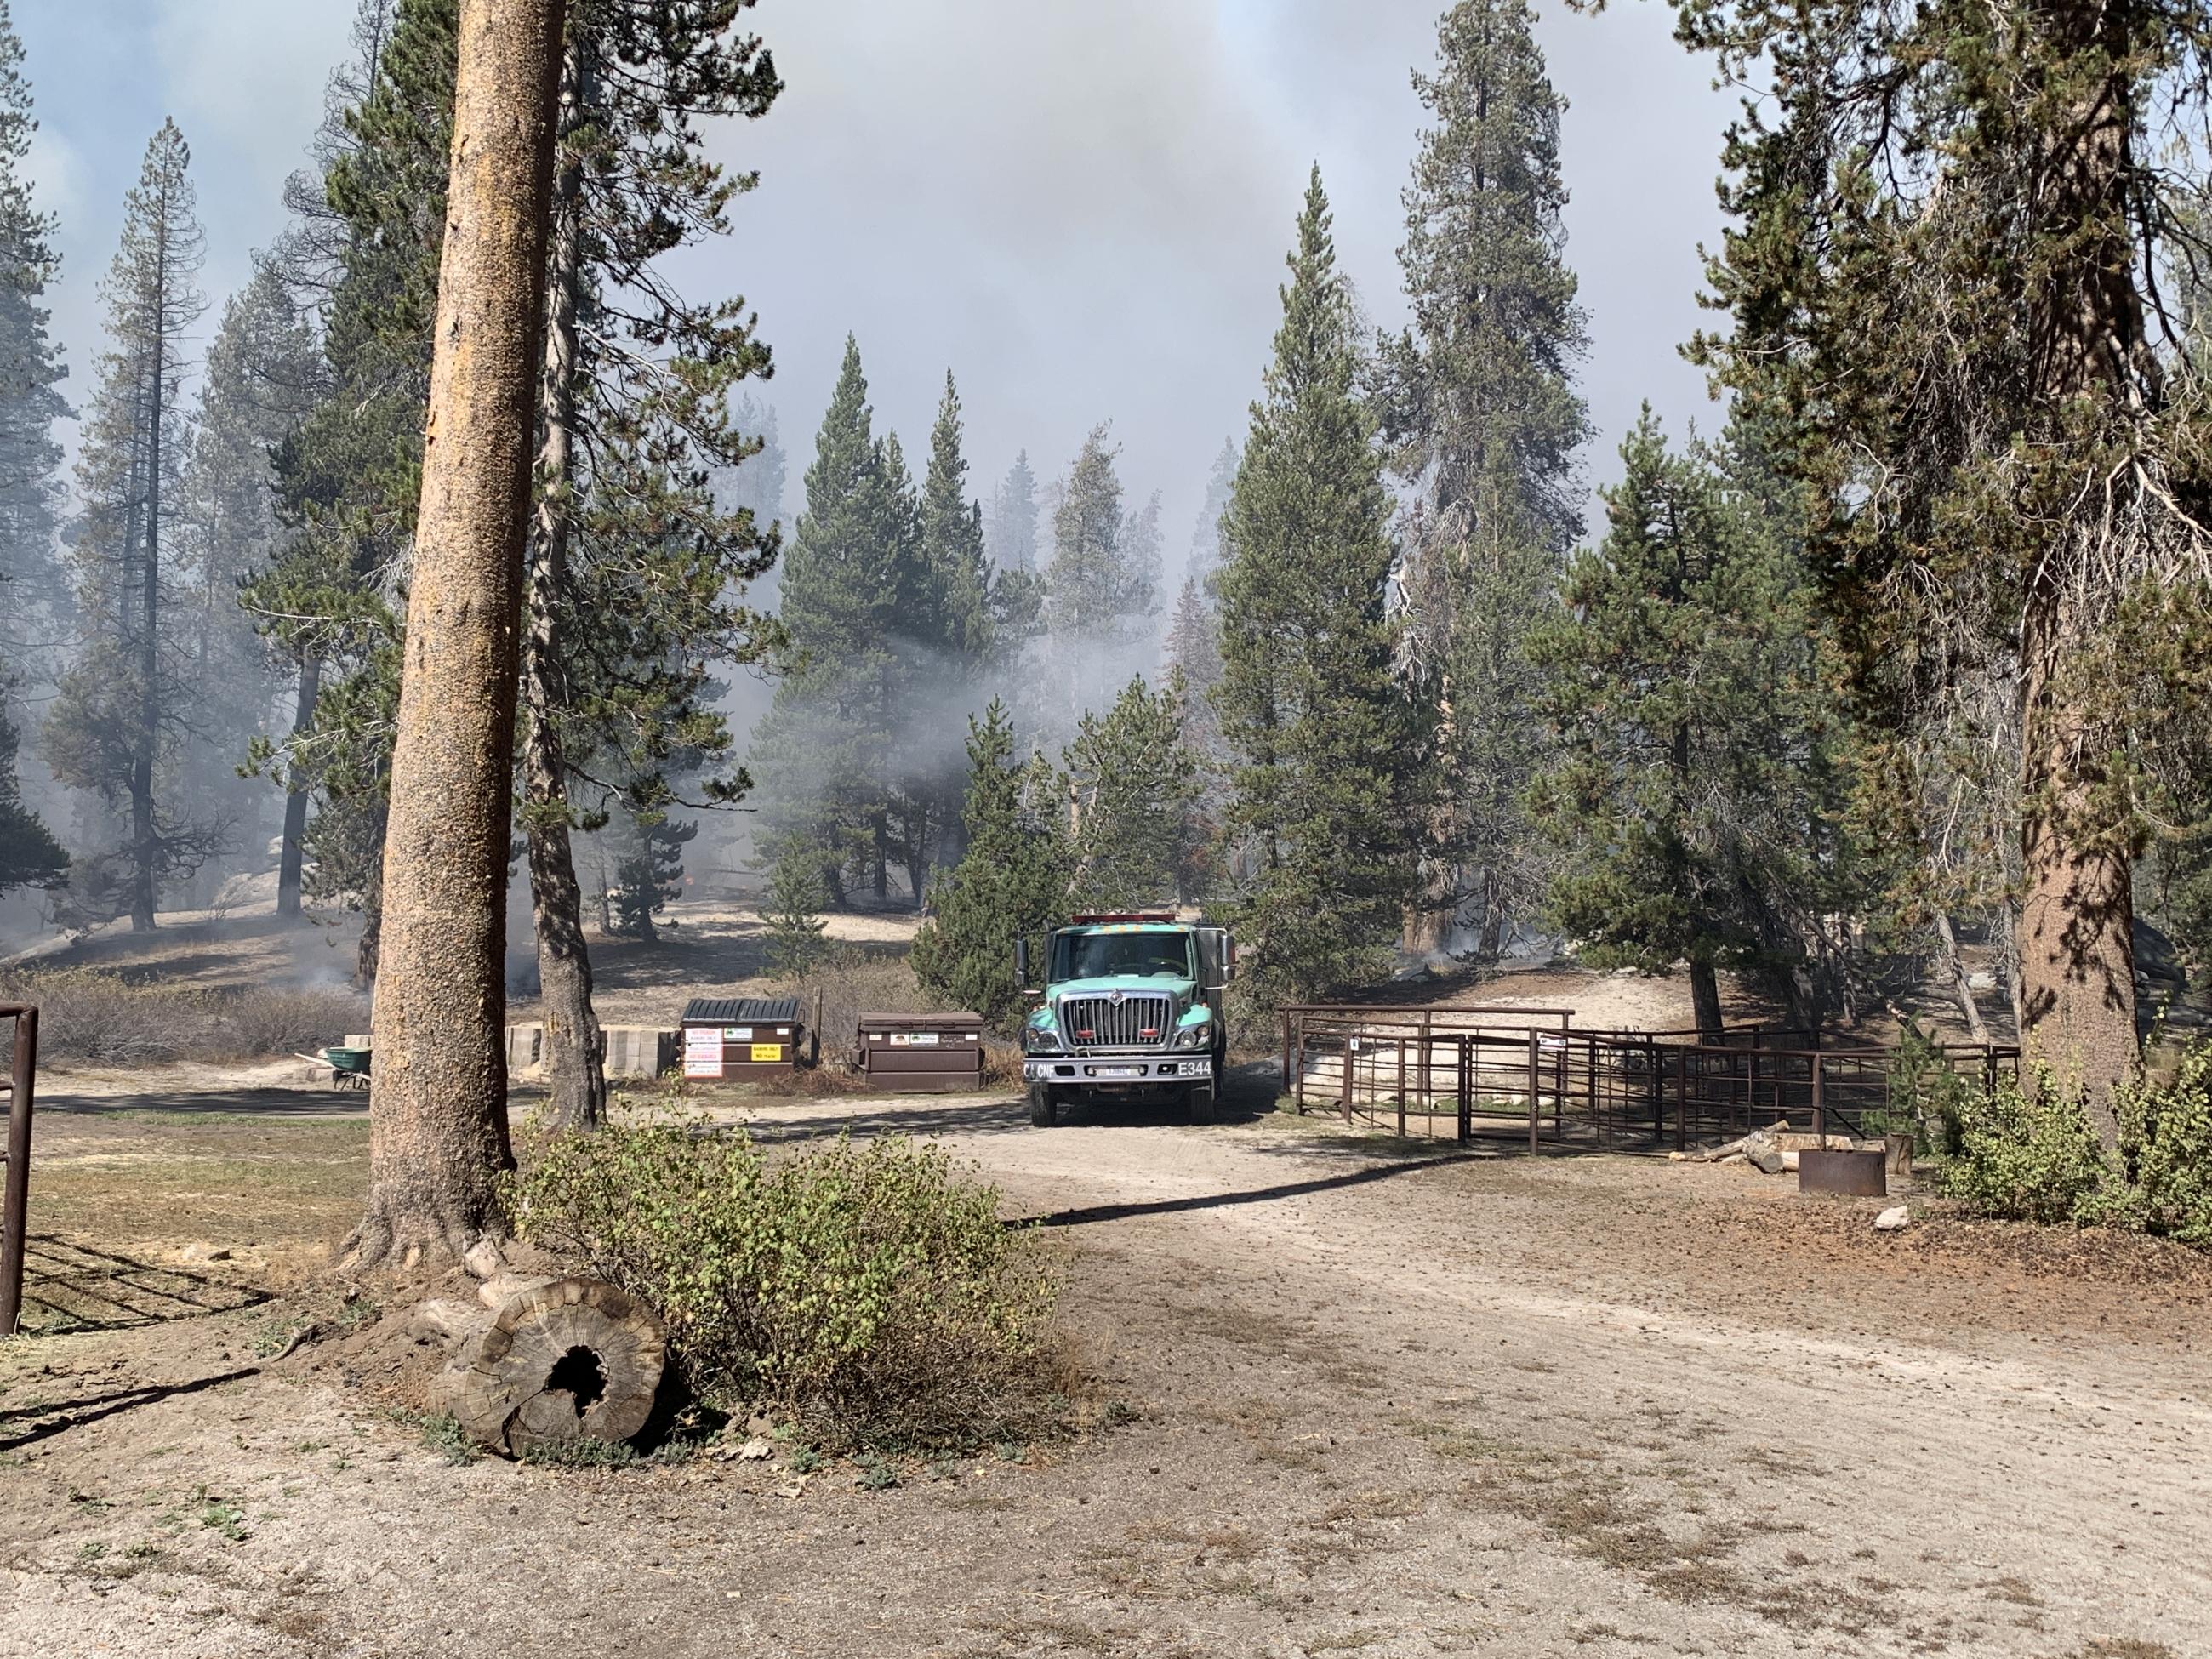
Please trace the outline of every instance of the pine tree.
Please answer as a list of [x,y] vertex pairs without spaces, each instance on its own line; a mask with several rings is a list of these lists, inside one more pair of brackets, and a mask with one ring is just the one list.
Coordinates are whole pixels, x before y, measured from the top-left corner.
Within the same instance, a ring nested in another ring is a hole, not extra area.
[[775,526],[783,515],[783,498],[787,479],[787,457],[782,444],[775,407],[747,393],[740,396],[732,409],[729,423],[733,430],[748,435],[758,447],[757,452],[740,465],[719,467],[714,472],[715,503],[724,514],[749,513],[757,526]]
[[784,564],[781,617],[790,648],[773,707],[755,739],[754,761],[767,797],[766,815],[778,855],[795,848],[814,854],[833,902],[842,902],[854,871],[870,878],[879,897],[886,890],[890,853],[890,792],[893,744],[902,714],[900,662],[891,640],[897,626],[908,514],[887,447],[872,434],[866,383],[857,343],[848,338],[842,368],[805,477],[806,507],[799,518]]
[[1423,725],[1395,679],[1401,632],[1386,600],[1395,556],[1373,416],[1355,390],[1362,366],[1352,300],[1337,266],[1328,201],[1316,167],[1309,185],[1263,398],[1255,405],[1225,529],[1231,559],[1221,574],[1223,678],[1214,696],[1235,764],[1232,826],[1250,842],[1255,866],[1238,907],[1242,922],[1258,942],[1257,998],[1261,1006],[1369,978],[1387,966],[1401,908],[1413,891],[1416,781],[1425,761]]
[[0,698],[9,697],[42,630],[38,621],[59,585],[54,556],[63,491],[58,475],[62,452],[53,435],[53,423],[70,413],[59,391],[67,373],[50,335],[46,290],[58,277],[54,218],[37,208],[27,168],[35,124],[21,46],[4,0],[0,0]]
[[979,1012],[994,1030],[1010,1036],[1018,1026],[1027,1007],[1014,974],[1015,941],[1036,937],[1064,919],[1067,906],[1069,860],[1052,775],[1039,761],[1020,758],[1011,718],[1002,702],[994,699],[980,721],[971,717],[967,746],[971,767],[963,811],[968,853],[955,870],[939,878],[933,891],[933,915],[917,933],[910,958],[921,985],[955,1006]]
[[1225,439],[1210,471],[1201,509],[1194,529],[1186,560],[1186,575],[1204,586],[1211,582],[1224,560],[1223,526],[1233,490],[1241,453],[1234,438]]
[[1186,738],[1187,688],[1172,672],[1157,693],[1139,677],[1131,679],[1103,716],[1086,711],[1062,758],[1063,787],[1069,804],[1073,906],[1085,909],[1133,909],[1199,899],[1206,884],[1206,834],[1200,817],[1200,763]]
[[1808,495],[1810,560],[1859,712],[1887,748],[1877,774],[1913,786],[1933,768],[1966,764],[2015,836],[2022,1040],[2082,1083],[2106,1146],[2118,1142],[2113,1092],[2139,1063],[2132,943],[2136,857],[2162,825],[2162,752],[2206,721],[2201,671],[2212,635],[2203,595],[2212,544],[2203,526],[2212,401],[2169,307],[2166,274],[2203,257],[2189,228],[2202,181],[2173,167],[2147,132],[2199,127],[2212,103],[2206,30],[2197,11],[2137,0],[2094,6],[1845,4],[1809,12],[1720,0],[1684,0],[1678,33],[1735,76],[1759,64],[1772,96],[1730,131],[1723,194],[1734,221],[1709,276],[1734,331],[1698,342],[1696,355],[1777,437],[1779,464]]
[[319,142],[320,173],[295,179],[289,191],[299,217],[278,260],[298,302],[319,314],[325,365],[321,398],[277,458],[280,509],[289,534],[276,558],[242,596],[258,623],[297,665],[295,711],[289,737],[257,757],[288,786],[279,892],[279,914],[296,914],[303,890],[363,913],[356,969],[363,984],[373,981],[379,957],[389,749],[399,677],[399,588],[414,528],[447,183],[458,21],[456,0],[365,0],[356,33],[358,61],[333,82],[334,110]]
[[[547,276],[548,310],[538,389],[538,501],[529,551],[523,648],[523,805],[555,1119],[571,1125],[596,1125],[606,1097],[570,832],[602,820],[607,800],[580,763],[611,751],[629,779],[627,805],[660,829],[678,748],[702,763],[726,751],[731,739],[709,697],[708,660],[753,661],[766,651],[770,629],[737,599],[775,560],[777,541],[747,507],[725,512],[715,500],[716,478],[753,458],[760,446],[731,424],[732,390],[772,367],[740,300],[705,306],[684,301],[656,264],[684,245],[726,233],[728,204],[756,181],[703,159],[701,121],[763,115],[781,87],[758,38],[733,32],[748,0],[580,0],[567,14]],[[750,782],[743,774],[707,781],[714,801],[738,799]]]
[[13,707],[34,665],[39,641],[61,632],[53,623],[62,586],[54,556],[62,496],[54,422],[71,413],[60,392],[66,372],[50,336],[46,289],[58,276],[54,217],[38,210],[27,172],[35,124],[29,88],[23,73],[24,52],[4,0],[0,0],[0,893],[16,886],[53,884],[68,860],[40,821],[21,805],[16,769],[20,730]]
[[274,691],[268,654],[239,598],[241,586],[279,553],[282,536],[273,458],[295,436],[323,388],[319,346],[276,270],[265,265],[228,304],[204,362],[199,401],[176,515],[179,635],[191,659],[185,672],[196,691],[191,732],[181,748],[179,799],[189,815],[240,822],[241,841],[257,854],[263,837],[258,823],[264,792],[241,781],[237,768],[268,724]]
[[191,698],[179,675],[171,545],[186,430],[180,404],[185,334],[206,303],[192,283],[204,254],[184,138],[170,121],[149,142],[138,182],[127,197],[121,245],[104,283],[108,343],[88,417],[78,472],[84,513],[74,550],[80,610],[89,625],[87,644],[63,679],[45,732],[45,752],[58,778],[127,813],[119,848],[94,865],[81,897],[95,912],[129,914],[134,931],[151,930],[163,887],[193,871],[224,842],[222,824],[185,823],[162,803]]
[[1531,637],[1532,657],[1547,673],[1547,714],[1559,733],[1558,754],[1531,793],[1537,820],[1571,854],[1550,891],[1554,918],[1593,965],[1665,972],[1686,961],[1698,1029],[1717,1033],[1723,1023],[1717,970],[1730,966],[1784,986],[1803,968],[1837,884],[1832,834],[1845,813],[1805,574],[1759,501],[1727,476],[1723,458],[1698,442],[1671,454],[1649,406],[1621,449],[1626,477],[1605,494],[1611,528],[1601,544],[1571,565],[1560,610]]
[[1420,951],[1440,949],[1457,923],[1474,927],[1478,957],[1492,961],[1540,895],[1542,872],[1522,807],[1523,791],[1542,758],[1539,676],[1526,654],[1528,631],[1548,611],[1565,556],[1582,531],[1574,457],[1589,426],[1571,377],[1586,346],[1586,324],[1563,252],[1565,193],[1558,158],[1562,100],[1550,84],[1527,0],[1459,0],[1439,24],[1439,70],[1413,83],[1434,125],[1423,134],[1405,202],[1407,235],[1400,254],[1413,320],[1404,336],[1383,343],[1386,422],[1396,471],[1417,489],[1402,578],[1411,623],[1408,657],[1438,720],[1441,802],[1431,822],[1425,886],[1407,944]]
[[804,857],[788,857],[779,863],[773,875],[764,918],[764,945],[771,973],[779,979],[793,980],[804,977],[827,955],[826,923],[819,913],[828,899],[813,861]]
[[1227,816],[1231,758],[1224,738],[1214,694],[1223,678],[1219,617],[1202,578],[1194,574],[1185,578],[1165,642],[1167,665],[1185,687],[1184,736],[1199,767],[1198,787],[1200,812],[1212,838],[1218,839]]
[[1148,574],[1139,562],[1148,556],[1156,568],[1158,546],[1132,545],[1132,522],[1124,519],[1122,488],[1114,465],[1119,448],[1109,443],[1109,428],[1102,424],[1089,434],[1071,470],[1053,517],[1054,553],[1046,577],[1046,619],[1052,641],[1057,708],[1049,711],[1066,727],[1109,694],[1128,650],[1132,620],[1151,613],[1157,568]]
[[1030,572],[1039,567],[1039,511],[1035,478],[1025,448],[1018,456],[1000,487],[986,516],[986,542],[989,562],[998,572]]

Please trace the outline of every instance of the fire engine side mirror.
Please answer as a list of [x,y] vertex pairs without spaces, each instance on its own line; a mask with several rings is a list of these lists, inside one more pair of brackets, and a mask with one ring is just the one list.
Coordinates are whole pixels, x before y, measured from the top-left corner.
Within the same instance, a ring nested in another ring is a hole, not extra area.
[[1014,951],[1014,962],[1018,992],[1024,995],[1035,994],[1034,989],[1030,983],[1030,977],[1029,942],[1025,937],[1018,937],[1015,942]]

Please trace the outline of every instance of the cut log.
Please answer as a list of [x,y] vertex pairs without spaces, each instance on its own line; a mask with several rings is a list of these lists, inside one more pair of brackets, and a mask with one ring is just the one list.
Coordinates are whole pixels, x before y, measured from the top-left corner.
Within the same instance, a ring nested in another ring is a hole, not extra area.
[[470,1436],[489,1449],[516,1457],[549,1443],[587,1438],[614,1444],[632,1440],[647,1426],[664,1369],[665,1336],[654,1315],[620,1290],[597,1279],[573,1278],[546,1282],[522,1291],[501,1304],[487,1328],[465,1341],[433,1391],[433,1408],[450,1412]]

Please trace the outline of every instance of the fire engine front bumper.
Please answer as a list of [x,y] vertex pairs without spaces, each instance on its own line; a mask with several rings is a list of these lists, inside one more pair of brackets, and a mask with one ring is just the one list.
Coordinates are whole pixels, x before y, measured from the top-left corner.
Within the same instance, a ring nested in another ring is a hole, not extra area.
[[1155,1058],[1148,1056],[1041,1056],[1024,1059],[1024,1081],[1049,1083],[1068,1086],[1139,1087],[1164,1083],[1180,1084],[1212,1079],[1214,1071],[1211,1055],[1202,1054]]

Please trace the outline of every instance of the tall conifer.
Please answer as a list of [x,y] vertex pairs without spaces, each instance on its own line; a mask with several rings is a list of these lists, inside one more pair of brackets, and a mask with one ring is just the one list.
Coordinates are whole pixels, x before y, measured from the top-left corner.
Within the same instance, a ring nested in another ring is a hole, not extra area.
[[1356,391],[1362,366],[1353,301],[1337,265],[1328,204],[1317,167],[1311,176],[1282,295],[1283,317],[1224,525],[1230,560],[1219,576],[1224,673],[1214,698],[1235,763],[1232,826],[1250,845],[1253,868],[1239,910],[1256,943],[1261,1001],[1305,995],[1371,976],[1388,963],[1401,909],[1413,890],[1417,781],[1423,761],[1424,727],[1395,677],[1401,633],[1386,600],[1395,556],[1374,417]]
[[1405,203],[1407,236],[1401,252],[1413,324],[1383,349],[1388,430],[1396,471],[1416,489],[1403,579],[1411,623],[1408,659],[1437,717],[1441,799],[1431,821],[1425,886],[1407,942],[1418,950],[1438,949],[1458,925],[1473,928],[1476,952],[1492,960],[1540,896],[1542,872],[1522,807],[1523,791],[1541,758],[1540,680],[1526,652],[1527,633],[1549,609],[1565,556],[1582,531],[1574,458],[1588,425],[1572,378],[1587,339],[1574,276],[1563,258],[1565,191],[1558,159],[1562,101],[1549,81],[1527,0],[1461,0],[1441,19],[1437,73],[1414,76],[1414,89],[1434,123],[1422,136]]

